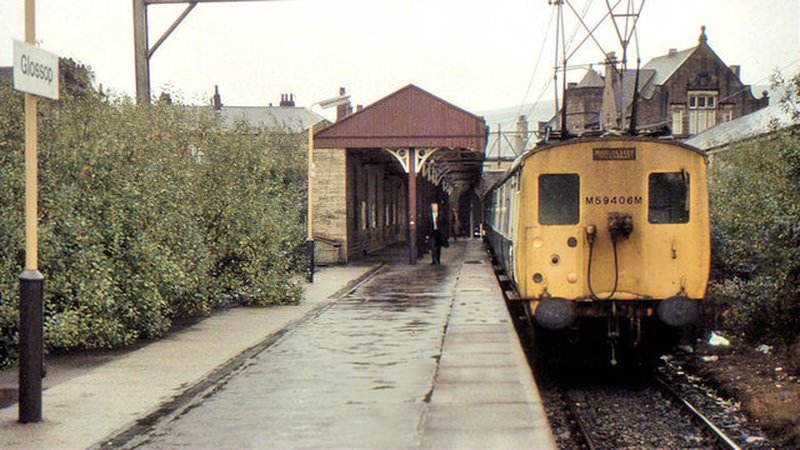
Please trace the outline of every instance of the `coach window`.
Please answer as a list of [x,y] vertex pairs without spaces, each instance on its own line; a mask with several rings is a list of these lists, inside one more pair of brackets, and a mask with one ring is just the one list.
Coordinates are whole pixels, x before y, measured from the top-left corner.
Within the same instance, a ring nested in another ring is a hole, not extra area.
[[580,179],[578,174],[544,174],[539,176],[539,223],[543,225],[559,225],[578,224],[580,220]]
[[688,172],[650,173],[649,182],[648,218],[650,223],[658,224],[681,223],[689,223],[690,189],[690,178]]

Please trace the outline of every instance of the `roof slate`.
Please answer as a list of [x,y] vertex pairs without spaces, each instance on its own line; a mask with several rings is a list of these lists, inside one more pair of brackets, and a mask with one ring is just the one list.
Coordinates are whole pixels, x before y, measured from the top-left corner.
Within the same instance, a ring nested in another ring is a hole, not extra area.
[[602,75],[598,73],[593,69],[590,68],[585,75],[582,80],[578,83],[577,87],[581,88],[586,87],[595,87],[604,88],[604,79]]
[[303,107],[282,107],[278,106],[260,107],[222,106],[220,116],[224,123],[229,126],[233,125],[237,122],[242,121],[256,127],[272,131],[281,131],[291,133],[300,133],[306,130],[312,125],[325,120],[323,117]]
[[645,69],[650,69],[655,71],[655,76],[653,80],[653,85],[663,85],[672,75],[677,69],[681,67],[686,60],[693,54],[697,47],[693,47],[674,53],[656,57],[647,62],[642,68]]
[[775,103],[751,113],[728,122],[719,124],[700,133],[685,141],[685,143],[706,151],[751,138],[779,129],[788,128],[794,126],[800,126],[800,118],[792,115],[781,103]]

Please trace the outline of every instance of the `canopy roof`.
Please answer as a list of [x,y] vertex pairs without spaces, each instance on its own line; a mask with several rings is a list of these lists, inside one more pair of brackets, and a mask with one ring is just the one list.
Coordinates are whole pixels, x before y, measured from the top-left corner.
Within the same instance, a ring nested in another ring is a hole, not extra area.
[[410,84],[338,122],[315,133],[315,148],[443,148],[466,149],[482,155],[486,146],[487,128],[484,119],[455,106],[414,85]]

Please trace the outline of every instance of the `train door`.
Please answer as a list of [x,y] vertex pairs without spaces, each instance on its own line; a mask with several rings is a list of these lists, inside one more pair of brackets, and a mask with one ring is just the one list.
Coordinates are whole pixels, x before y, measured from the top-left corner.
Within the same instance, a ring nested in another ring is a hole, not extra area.
[[535,225],[526,229],[526,236],[531,254],[529,270],[535,297],[546,293],[554,297],[573,299],[582,296],[585,274],[583,257],[584,241],[584,233],[581,226],[580,189],[580,176],[576,173],[540,173],[535,178]]
[[[691,178],[688,170],[653,172],[648,175],[647,181],[648,231],[652,234],[650,242],[661,242],[661,245],[645,246],[645,252],[653,253],[647,256],[653,266],[659,267],[657,278],[647,285],[654,286],[662,285],[662,296],[673,295],[686,289],[686,275],[682,272],[689,264],[683,260],[688,251],[680,245],[687,245],[686,233],[690,217],[691,193]],[[663,286],[665,282],[672,286]]]

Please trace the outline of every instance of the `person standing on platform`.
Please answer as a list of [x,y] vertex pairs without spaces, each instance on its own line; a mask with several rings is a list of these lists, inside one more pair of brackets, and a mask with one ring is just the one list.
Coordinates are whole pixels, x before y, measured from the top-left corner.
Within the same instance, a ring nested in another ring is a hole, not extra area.
[[432,259],[431,265],[437,265],[441,264],[440,260],[442,247],[447,245],[447,238],[446,226],[447,222],[446,217],[446,213],[440,211],[439,204],[435,202],[431,204],[430,220],[431,222],[431,231],[428,238],[430,246]]

